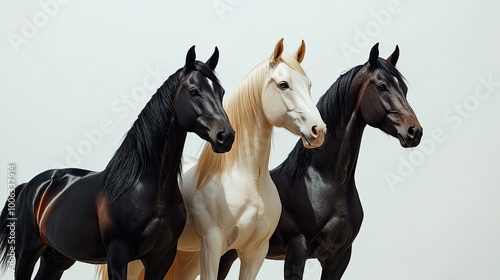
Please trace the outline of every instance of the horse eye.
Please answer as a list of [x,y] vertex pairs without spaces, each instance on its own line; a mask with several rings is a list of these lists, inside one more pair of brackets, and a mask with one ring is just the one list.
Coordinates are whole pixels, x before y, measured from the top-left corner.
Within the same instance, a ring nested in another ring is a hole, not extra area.
[[288,89],[289,87],[288,83],[284,81],[282,81],[278,83],[278,87],[283,90]]
[[382,92],[387,91],[387,89],[385,85],[383,84],[379,84],[378,86],[377,84],[377,89]]
[[189,92],[190,95],[193,96],[198,96],[199,94],[197,90],[195,89],[190,89]]

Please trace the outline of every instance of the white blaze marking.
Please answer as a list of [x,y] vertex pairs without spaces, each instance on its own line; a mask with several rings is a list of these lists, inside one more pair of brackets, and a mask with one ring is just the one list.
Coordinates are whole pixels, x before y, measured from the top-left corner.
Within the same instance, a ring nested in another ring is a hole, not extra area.
[[206,77],[207,82],[208,82],[211,87],[213,91],[215,91],[213,83],[210,79]]

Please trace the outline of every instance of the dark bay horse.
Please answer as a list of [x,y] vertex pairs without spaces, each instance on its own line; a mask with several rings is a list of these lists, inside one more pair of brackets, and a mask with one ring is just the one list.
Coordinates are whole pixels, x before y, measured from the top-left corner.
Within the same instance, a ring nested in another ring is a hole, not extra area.
[[194,45],[187,53],[185,65],[168,78],[143,109],[104,171],[99,172],[77,169],[48,170],[36,176],[27,183],[16,187],[16,213],[9,213],[6,205],[0,217],[0,251],[1,263],[5,269],[9,248],[7,221],[15,214],[15,253],[16,259],[15,276],[17,280],[30,280],[36,262],[41,257],[39,269],[35,279],[60,279],[64,271],[74,264],[75,260],[91,263],[109,263],[109,279],[126,279],[128,262],[139,258],[144,264],[146,279],[163,279],[175,256],[178,238],[185,224],[185,217],[182,198],[177,185],[181,167],[180,162],[187,132],[193,132],[209,142],[215,152],[228,152],[234,140],[234,131],[222,106],[223,90],[214,72],[218,59],[217,47],[209,60],[205,63],[196,60]]
[[[414,112],[406,99],[407,87],[402,76],[395,67],[399,56],[398,46],[388,60],[379,58],[378,43],[371,49],[368,63],[355,67],[342,75],[320,99],[317,106],[328,128],[325,143],[318,149],[307,149],[299,142],[282,164],[270,172],[272,178],[278,189],[282,204],[282,212],[279,223],[270,241],[270,247],[267,255],[267,259],[285,260],[284,279],[302,279],[306,260],[310,258],[317,258],[322,266],[322,279],[340,279],[348,265],[351,256],[352,244],[360,228],[363,217],[363,212],[355,183],[355,172],[363,131],[367,124],[380,130],[398,139],[402,147],[416,147],[420,142],[423,131]],[[234,251],[230,251],[220,259],[219,279],[224,279],[237,255]]]

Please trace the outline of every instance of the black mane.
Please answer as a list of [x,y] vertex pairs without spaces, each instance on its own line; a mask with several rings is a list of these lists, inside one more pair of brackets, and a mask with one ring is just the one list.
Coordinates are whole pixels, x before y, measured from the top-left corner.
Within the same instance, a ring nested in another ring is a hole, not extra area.
[[141,112],[131,128],[127,133],[122,143],[109,163],[103,173],[103,177],[101,185],[101,190],[108,195],[111,201],[115,200],[131,189],[145,171],[145,168],[151,164],[159,164],[157,152],[158,142],[164,141],[165,136],[169,134],[174,111],[174,99],[180,78],[181,68],[168,78],[152,97],[145,107]]
[[[363,65],[358,65],[340,75],[339,77],[319,100],[317,106],[323,120],[327,125],[328,130],[327,135],[337,135],[339,132],[338,126],[341,124],[341,120],[349,114],[348,109],[348,94],[352,81]],[[330,139],[333,137],[327,137]]]
[[[292,174],[292,179],[296,179],[302,176],[305,171],[310,165],[312,157],[316,152],[320,152],[325,146],[342,132],[340,126],[344,122],[343,118],[349,118],[348,99],[348,94],[352,81],[356,75],[364,65],[358,65],[343,73],[339,77],[319,100],[317,106],[323,120],[327,126],[327,131],[324,144],[320,147],[316,149],[308,149],[304,148],[300,139],[295,147],[290,153],[287,159],[282,164],[283,170],[288,174]],[[389,82],[395,84],[396,82],[392,77],[397,77],[400,87],[406,90],[405,80],[401,73],[391,64],[384,59],[379,57],[377,67],[386,77]]]

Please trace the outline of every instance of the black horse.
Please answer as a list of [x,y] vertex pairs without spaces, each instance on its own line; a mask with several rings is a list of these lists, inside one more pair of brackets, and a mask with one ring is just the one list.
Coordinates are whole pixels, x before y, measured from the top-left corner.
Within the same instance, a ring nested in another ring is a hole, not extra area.
[[16,213],[9,213],[6,205],[0,216],[0,243],[1,263],[5,269],[9,251],[7,220],[13,215],[17,218],[15,232],[15,253],[16,259],[15,276],[17,280],[30,280],[36,262],[41,256],[40,267],[35,279],[60,279],[62,275],[76,260],[91,263],[109,263],[109,279],[126,279],[128,262],[140,258],[146,269],[146,279],[162,279],[168,270],[176,254],[177,241],[185,224],[183,202],[178,186],[181,156],[188,131],[193,132],[211,143],[214,152],[226,152],[230,150],[234,139],[234,132],[222,106],[223,90],[214,72],[218,59],[218,48],[206,63],[195,60],[194,46],[188,51],[185,65],[168,78],[142,111],[104,171],[99,172],[77,169],[62,169],[45,171],[24,184],[16,187]]
[[[355,172],[363,131],[367,124],[397,138],[403,147],[416,147],[420,142],[423,132],[414,112],[406,99],[407,89],[404,79],[395,66],[399,56],[398,46],[387,60],[379,58],[378,43],[371,49],[369,60],[366,64],[357,66],[342,75],[320,99],[317,106],[328,128],[325,143],[322,147],[315,149],[307,149],[299,142],[281,165],[271,171],[271,176],[278,189],[283,207],[279,224],[270,241],[270,246],[267,259],[285,260],[284,279],[302,279],[306,260],[310,258],[317,258],[323,267],[321,279],[340,279],[348,265],[351,256],[352,244],[360,228],[363,217],[363,212],[355,183]],[[219,278],[224,279],[237,256],[235,251],[230,251],[220,259]]]

